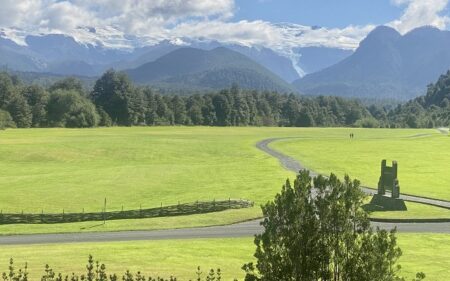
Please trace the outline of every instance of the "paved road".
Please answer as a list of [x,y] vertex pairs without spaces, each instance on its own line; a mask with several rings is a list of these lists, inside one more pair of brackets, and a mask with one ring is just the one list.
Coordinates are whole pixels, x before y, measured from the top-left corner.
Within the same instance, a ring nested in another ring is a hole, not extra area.
[[[178,239],[222,238],[251,237],[261,232],[262,228],[259,220],[255,220],[226,226],[218,226],[199,228],[178,229],[170,230],[148,231],[99,232],[95,233],[57,234],[18,235],[14,236],[0,236],[0,245],[17,245],[65,243],[96,242],[142,241]],[[426,223],[416,224],[412,223],[400,224],[378,223],[373,223],[373,225],[388,230],[396,227],[401,232],[405,232],[418,233],[422,232],[443,233],[450,233],[450,224],[432,223]]]
[[[93,242],[135,241],[148,240],[184,239],[205,238],[221,238],[250,237],[261,232],[262,228],[259,220],[255,220],[226,226],[218,226],[198,228],[179,229],[152,231],[133,231],[111,232],[85,233],[61,234],[46,234],[24,235],[0,236],[0,245],[16,245],[39,244],[64,243]],[[441,233],[450,233],[450,223],[372,223],[373,226],[385,229],[392,229],[396,226],[399,232],[407,232],[418,233],[422,232]],[[269,147],[269,144],[275,141],[282,140],[282,138],[273,138],[261,141],[257,145],[258,148],[279,160],[286,169],[296,172],[305,168],[300,162]],[[407,200],[426,203],[444,207],[450,207],[450,202],[403,195],[403,198]],[[365,188],[364,190],[369,193],[373,193],[374,190]],[[310,172],[314,175],[317,173]]]

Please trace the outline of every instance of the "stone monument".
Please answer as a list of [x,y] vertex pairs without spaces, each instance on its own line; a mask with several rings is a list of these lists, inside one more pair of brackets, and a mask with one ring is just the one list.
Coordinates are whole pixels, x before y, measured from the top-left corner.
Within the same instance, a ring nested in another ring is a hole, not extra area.
[[[400,187],[398,177],[398,165],[396,161],[392,161],[392,166],[387,166],[387,161],[382,159],[381,168],[381,173],[378,184],[378,193],[374,195],[370,203],[372,207],[379,211],[403,211],[408,210],[404,202],[400,197]],[[391,193],[390,197],[386,196],[386,191]]]
[[391,198],[398,199],[400,196],[400,189],[398,177],[398,165],[396,161],[393,161],[391,167],[387,166],[386,160],[382,160],[381,167],[381,175],[379,179],[378,186],[378,195],[385,195],[386,191],[391,191]]

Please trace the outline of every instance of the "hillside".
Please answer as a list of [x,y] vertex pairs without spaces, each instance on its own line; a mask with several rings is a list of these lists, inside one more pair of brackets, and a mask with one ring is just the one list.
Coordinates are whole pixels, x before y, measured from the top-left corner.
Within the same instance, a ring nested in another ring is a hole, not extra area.
[[113,64],[112,67],[120,70],[136,68],[144,64],[155,61],[157,59],[175,50],[188,47],[205,50],[212,50],[219,47],[224,47],[242,54],[248,57],[268,69],[287,82],[291,83],[300,77],[289,58],[283,56],[268,48],[262,48],[250,47],[233,44],[222,44],[216,41],[196,42],[198,41],[189,42],[188,46],[176,45],[167,41],[163,41],[158,44],[137,49],[125,60]]
[[337,48],[321,47],[301,47],[294,50],[299,56],[297,63],[298,68],[300,68],[303,73],[308,74],[320,71],[337,63],[350,56],[354,52],[351,50],[346,50]]
[[443,126],[447,127],[450,126],[450,70],[445,75],[441,75],[437,82],[429,86],[426,94],[397,107],[389,113],[389,117],[392,123],[402,127],[438,127]]
[[292,87],[287,83],[264,67],[245,56],[237,52],[221,47],[209,51],[192,48],[184,48],[178,49],[154,61],[143,65],[137,68],[124,71],[130,76],[133,81],[142,84],[149,84],[162,86],[206,89],[222,89],[230,86],[235,83],[245,89],[266,90],[284,92],[293,92]]
[[364,98],[387,98],[405,100],[417,97],[422,93],[424,88],[443,72],[447,71],[450,67],[450,32],[430,27],[424,27],[416,29],[402,36],[402,35],[392,28],[381,26],[372,31],[360,44],[359,48],[351,56],[336,64],[324,70],[306,76],[294,82],[297,89],[307,94],[316,95],[323,94]]

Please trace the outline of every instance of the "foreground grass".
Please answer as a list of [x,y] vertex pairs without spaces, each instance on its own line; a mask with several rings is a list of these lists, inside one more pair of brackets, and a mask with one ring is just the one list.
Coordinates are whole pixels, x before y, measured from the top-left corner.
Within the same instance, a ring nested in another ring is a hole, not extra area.
[[[93,254],[95,258],[106,264],[110,272],[122,273],[127,269],[134,271],[140,270],[147,275],[159,275],[166,276],[175,275],[182,280],[194,279],[196,266],[200,265],[205,273],[210,268],[221,268],[224,274],[224,280],[242,279],[243,273],[240,268],[245,263],[253,260],[254,247],[252,238],[232,238],[224,239],[182,240],[134,242],[95,243],[51,245],[11,246],[2,246],[0,253],[0,261],[1,269],[5,271],[10,257],[15,257],[16,267],[27,262],[31,273],[31,280],[38,280],[43,273],[44,264],[48,263],[58,272],[73,273],[83,273],[88,254]],[[450,266],[448,262],[450,250],[450,235],[430,234],[399,234],[399,243],[403,251],[403,256],[400,261],[403,268],[402,274],[412,278],[417,271],[424,271],[427,275],[427,280],[446,280],[450,274]]]
[[389,164],[391,160],[397,160],[399,164],[399,178],[402,193],[411,194],[446,200],[450,200],[450,179],[447,175],[450,168],[450,138],[446,135],[441,134],[434,130],[423,130],[414,137],[409,130],[409,137],[405,137],[401,132],[406,130],[374,130],[354,129],[355,139],[351,140],[346,136],[340,135],[331,130],[329,135],[321,138],[292,139],[273,143],[272,147],[301,161],[305,166],[321,173],[327,174],[333,172],[340,176],[347,174],[354,178],[358,178],[365,185],[376,188],[379,177],[381,159],[387,159]]

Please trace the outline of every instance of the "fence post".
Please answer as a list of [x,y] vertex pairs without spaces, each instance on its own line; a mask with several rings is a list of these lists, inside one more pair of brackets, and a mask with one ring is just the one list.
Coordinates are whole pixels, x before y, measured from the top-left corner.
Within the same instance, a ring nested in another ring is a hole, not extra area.
[[64,210],[63,208],[62,216],[62,220],[64,223]]
[[213,211],[215,211],[216,207],[215,198],[213,201]]
[[103,216],[103,224],[106,224],[106,205],[107,201],[106,200],[106,196],[104,200]]
[[229,209],[231,209],[231,198],[229,198]]
[[140,217],[142,217],[142,204],[140,204],[140,208],[139,213]]

